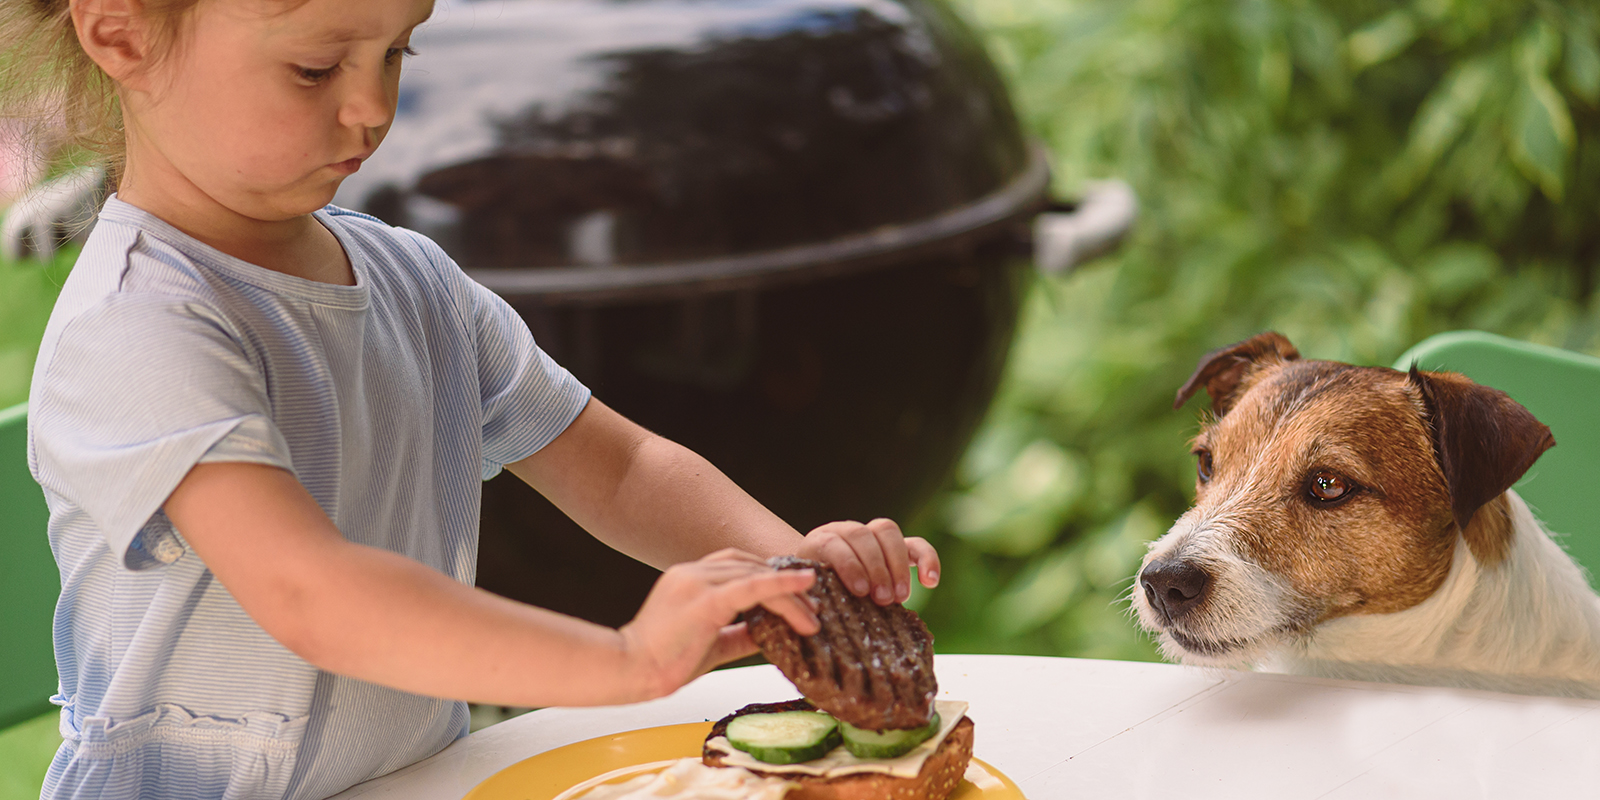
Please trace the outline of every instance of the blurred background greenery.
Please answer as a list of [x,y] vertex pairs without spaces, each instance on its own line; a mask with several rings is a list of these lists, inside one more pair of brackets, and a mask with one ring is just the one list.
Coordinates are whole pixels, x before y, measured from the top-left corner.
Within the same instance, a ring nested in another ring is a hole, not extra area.
[[0,408],[6,408],[26,400],[34,361],[48,316],[65,278],[76,258],[79,246],[71,245],[57,252],[54,258],[43,264],[35,259],[18,263],[0,259]]
[[[1307,356],[1387,365],[1411,344],[1440,331],[1470,327],[1600,355],[1600,307],[1595,300],[1600,243],[1600,10],[1585,0],[953,0],[986,36],[1028,125],[1054,152],[1059,194],[1070,196],[1088,179],[1115,176],[1132,182],[1143,202],[1136,231],[1116,255],[1034,286],[1001,394],[950,486],[908,527],[939,545],[947,566],[940,590],[915,596],[945,652],[1000,652],[1153,659],[1154,649],[1128,618],[1125,596],[1144,547],[1187,507],[1193,488],[1187,440],[1197,429],[1196,407],[1172,411],[1171,397],[1204,352],[1270,328],[1286,333]],[[68,251],[47,268],[0,263],[0,407],[23,399],[42,324],[73,254]]]
[[1193,498],[1189,445],[1201,403],[1174,412],[1171,398],[1204,352],[1271,328],[1285,333],[1307,357],[1388,365],[1410,345],[1441,330],[1475,328],[1591,353],[1600,352],[1600,313],[1595,290],[1600,249],[1600,18],[1591,0],[956,0],[986,36],[1028,125],[1054,152],[1059,193],[1069,197],[1084,180],[1117,175],[1134,184],[1143,206],[1134,235],[1115,256],[1035,287],[1001,394],[951,486],[912,526],[939,546],[948,565],[941,589],[918,599],[942,650],[1154,659],[1153,646],[1129,621],[1125,597],[1146,542],[1163,532]]

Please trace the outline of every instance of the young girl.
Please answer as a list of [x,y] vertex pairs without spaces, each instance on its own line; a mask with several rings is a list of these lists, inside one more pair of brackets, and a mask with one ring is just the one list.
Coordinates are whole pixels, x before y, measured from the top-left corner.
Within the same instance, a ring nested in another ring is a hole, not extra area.
[[[937,553],[887,520],[833,523],[802,537],[697,456],[620,418],[544,355],[505,303],[467,279],[437,246],[417,234],[326,205],[337,187],[380,143],[393,116],[401,58],[432,0],[5,0],[6,68],[69,77],[64,96],[84,141],[111,107],[125,147],[119,182],[60,297],[37,362],[30,405],[32,468],[52,508],[49,535],[63,578],[55,628],[64,742],[46,778],[46,797],[322,797],[429,756],[465,732],[465,700],[525,706],[627,703],[664,695],[717,664],[755,651],[736,614],[761,603],[807,633],[818,624],[801,593],[813,576],[767,568],[765,557],[792,552],[829,562],[854,590],[884,603],[907,598],[912,563],[928,587],[937,583]],[[472,589],[480,481],[505,466],[611,546],[666,570],[634,621],[614,631]],[[95,102],[96,85],[118,105]]]

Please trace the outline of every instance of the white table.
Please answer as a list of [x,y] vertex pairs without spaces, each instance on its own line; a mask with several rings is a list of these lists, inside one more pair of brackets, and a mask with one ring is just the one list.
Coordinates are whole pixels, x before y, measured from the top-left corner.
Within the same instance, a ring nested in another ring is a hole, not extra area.
[[[1600,796],[1600,702],[1199,669],[1173,665],[1021,656],[942,655],[935,660],[942,698],[967,700],[976,727],[976,755],[1012,777],[1031,800],[1079,798],[1356,798],[1572,798]],[[772,667],[753,667],[710,673],[667,698],[636,705],[590,709],[545,709],[481,730],[414,766],[349,789],[340,800],[454,800],[497,771],[531,755],[580,740],[650,726],[716,719],[747,703],[778,701],[798,696],[793,687]]]

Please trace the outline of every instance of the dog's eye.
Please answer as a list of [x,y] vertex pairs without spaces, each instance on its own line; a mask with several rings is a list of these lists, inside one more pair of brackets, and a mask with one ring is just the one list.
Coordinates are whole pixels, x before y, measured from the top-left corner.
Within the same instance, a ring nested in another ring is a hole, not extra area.
[[1313,498],[1325,502],[1330,502],[1338,500],[1349,494],[1354,486],[1348,481],[1334,473],[1326,471],[1322,471],[1312,475],[1309,486],[1309,490]]
[[1213,468],[1213,461],[1211,453],[1207,450],[1202,449],[1196,451],[1197,461],[1197,472],[1199,480],[1203,483],[1207,482],[1211,479]]

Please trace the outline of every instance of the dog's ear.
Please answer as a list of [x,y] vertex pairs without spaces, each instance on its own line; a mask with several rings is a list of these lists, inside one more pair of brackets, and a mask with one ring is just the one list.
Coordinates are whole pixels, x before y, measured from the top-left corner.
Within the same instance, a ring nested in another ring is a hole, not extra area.
[[1277,363],[1299,359],[1299,353],[1286,337],[1274,331],[1267,331],[1242,342],[1213,351],[1202,358],[1191,376],[1177,392],[1173,408],[1181,408],[1203,385],[1211,399],[1214,413],[1220,417],[1233,406],[1241,381],[1253,368],[1264,363]]
[[1407,379],[1421,391],[1437,458],[1451,496],[1453,517],[1461,530],[1465,532],[1476,510],[1511,487],[1555,441],[1548,427],[1502,391],[1480,385],[1456,373],[1421,372],[1413,364]]

